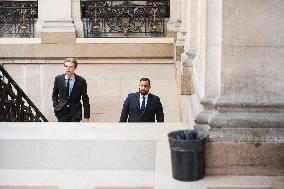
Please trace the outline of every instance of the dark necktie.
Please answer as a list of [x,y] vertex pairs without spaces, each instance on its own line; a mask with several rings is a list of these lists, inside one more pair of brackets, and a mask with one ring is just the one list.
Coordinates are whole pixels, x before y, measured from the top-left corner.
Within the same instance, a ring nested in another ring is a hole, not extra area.
[[67,84],[66,90],[67,96],[68,97],[69,97],[69,93],[70,83],[70,79],[68,79]]
[[143,94],[143,98],[141,108],[142,113],[145,109],[145,96]]

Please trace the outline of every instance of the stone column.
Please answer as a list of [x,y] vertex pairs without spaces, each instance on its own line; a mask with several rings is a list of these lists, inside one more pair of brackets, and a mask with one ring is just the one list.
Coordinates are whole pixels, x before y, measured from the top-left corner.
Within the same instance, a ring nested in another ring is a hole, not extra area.
[[180,32],[182,21],[182,0],[177,0],[176,3],[176,15],[177,17],[176,22],[174,28],[174,34],[175,38],[174,51],[175,55],[174,58],[174,62],[176,66],[176,78],[179,86],[180,94],[181,92],[181,77],[183,67],[181,61],[181,55],[184,51],[184,37],[182,33]]
[[84,37],[83,24],[81,17],[81,13],[80,0],[72,0],[72,17],[74,21],[75,28],[77,36],[78,37],[82,37],[80,38]]
[[207,29],[206,58],[204,84],[204,94],[201,98],[202,109],[196,119],[197,129],[209,127],[209,142],[206,149],[206,174],[230,174],[253,175],[283,175],[284,155],[283,147],[284,125],[284,79],[283,74],[284,66],[283,62],[284,46],[284,26],[282,18],[284,17],[284,2],[280,0],[268,0],[264,1],[254,0],[233,0],[215,1],[207,1]]
[[[199,85],[196,87],[199,98],[202,104],[202,111],[200,111],[196,118],[196,122],[200,125],[204,124],[207,128],[208,121],[211,115],[215,113],[213,105],[213,101],[220,95],[221,71],[222,49],[222,1],[209,1],[206,8],[207,9],[206,22],[206,51],[203,53],[206,53],[206,59],[203,59],[202,63],[197,61],[194,66],[195,74],[195,85]],[[197,55],[202,54],[199,50],[201,46],[198,39],[196,45],[197,53],[196,57],[201,55]]]
[[206,12],[207,0],[201,0],[197,1],[193,0],[188,1],[184,2],[184,8],[187,8],[185,15],[188,15],[188,22],[185,18],[187,25],[185,28],[189,31],[185,36],[185,45],[184,43],[185,52],[183,56],[185,61],[183,64],[194,69],[191,72],[192,82],[195,82],[194,86],[195,92],[199,98],[203,98],[205,94],[205,79],[206,65],[205,67],[206,61],[206,49],[207,51],[206,42],[206,33],[207,35],[206,26]]
[[182,0],[178,1],[178,15],[176,27],[175,31],[177,32],[177,39],[176,39],[179,46],[184,46],[185,44],[185,37],[188,31],[187,32],[188,18],[188,0]]
[[[222,64],[212,65],[207,74],[206,90],[210,92],[211,97],[219,96],[214,103],[219,112],[209,121],[212,127],[225,124],[224,119],[230,122],[231,126],[242,127],[248,124],[252,127],[280,127],[284,126],[282,109],[284,104],[284,79],[283,75],[284,65],[283,63],[284,41],[279,39],[284,39],[284,25],[281,19],[284,15],[284,2],[280,0],[261,1],[253,0],[248,2],[244,0],[237,2],[233,0],[227,0],[223,2],[223,15],[222,24],[207,22],[214,27],[208,40],[207,67],[213,62],[218,62]],[[252,10],[256,13],[251,15]],[[222,44],[221,41],[221,32],[222,34]],[[210,79],[216,83],[210,82]],[[251,7],[252,3],[255,7]]]
[[190,50],[190,36],[191,34],[190,29],[191,15],[190,17],[191,10],[190,8],[191,0],[184,0],[183,3],[183,9],[184,13],[183,14],[183,18],[184,22],[182,31],[186,31],[185,38],[185,45],[184,43],[185,52],[191,51]]
[[192,62],[190,58],[189,57],[188,51],[185,50],[185,46],[189,47],[189,44],[185,44],[189,42],[188,30],[189,10],[189,1],[187,0],[182,0],[180,7],[182,9],[180,17],[181,17],[181,25],[177,33],[176,46],[176,51],[181,54],[177,54],[176,57],[179,58],[178,61],[181,61],[180,66],[180,72],[178,80],[179,85],[180,89],[180,94],[184,95],[188,95],[192,93],[192,66]]
[[181,27],[182,20],[183,16],[182,13],[183,15],[183,6],[182,8],[183,4],[183,0],[177,0],[177,22],[176,27]]
[[178,1],[180,0],[171,0],[170,3],[170,16],[169,20],[167,24],[167,36],[170,37],[175,37],[176,28],[178,13]]
[[42,43],[75,43],[76,36],[75,29],[71,15],[71,0],[38,0],[38,22],[36,27],[37,29],[37,33],[39,33],[41,37]]

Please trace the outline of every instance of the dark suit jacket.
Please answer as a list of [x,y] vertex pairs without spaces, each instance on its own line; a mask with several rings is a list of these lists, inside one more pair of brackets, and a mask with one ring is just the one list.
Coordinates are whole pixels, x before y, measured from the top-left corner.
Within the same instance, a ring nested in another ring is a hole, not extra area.
[[52,96],[53,105],[54,109],[54,112],[57,117],[62,116],[62,114],[65,107],[66,109],[66,107],[68,103],[73,118],[82,120],[82,105],[80,101],[82,96],[82,98],[84,109],[84,118],[89,118],[90,116],[90,109],[89,98],[87,94],[87,84],[85,79],[80,76],[76,75],[75,76],[75,80],[72,91],[70,95],[69,99],[66,91],[65,82],[65,74],[63,74],[55,77],[54,86]]
[[155,122],[155,114],[157,122],[164,122],[164,117],[163,108],[161,103],[159,97],[149,93],[148,96],[148,100],[146,106],[145,112],[141,112],[140,107],[140,94],[138,91],[137,93],[133,93],[129,94],[125,101],[123,105],[123,108],[121,113],[120,122]]

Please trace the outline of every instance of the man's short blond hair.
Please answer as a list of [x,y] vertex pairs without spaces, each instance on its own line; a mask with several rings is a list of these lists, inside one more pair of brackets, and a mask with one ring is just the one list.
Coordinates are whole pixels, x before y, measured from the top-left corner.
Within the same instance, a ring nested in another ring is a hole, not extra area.
[[64,60],[64,64],[67,62],[73,63],[75,68],[76,69],[78,65],[77,60],[73,58],[67,58]]

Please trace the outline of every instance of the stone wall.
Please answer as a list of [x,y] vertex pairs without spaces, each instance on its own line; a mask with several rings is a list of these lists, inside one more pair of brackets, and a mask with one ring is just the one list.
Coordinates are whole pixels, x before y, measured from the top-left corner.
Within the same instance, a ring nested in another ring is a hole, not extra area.
[[272,0],[268,1],[262,0],[247,1],[243,0],[239,1],[233,0],[223,2],[223,35],[222,72],[222,80],[221,95],[225,97],[240,100],[252,99],[261,101],[264,100],[284,99],[284,79],[282,76],[284,68],[283,60],[284,44],[284,25],[282,21],[284,14],[283,10],[284,6],[284,2],[280,0]]
[[31,39],[29,44],[26,40],[12,40],[3,39],[0,46],[1,52],[1,57],[0,61],[20,86],[43,113],[49,121],[56,121],[53,111],[51,97],[54,79],[55,76],[64,73],[63,60],[67,57],[75,57],[79,63],[76,73],[86,78],[88,85],[88,92],[90,97],[91,111],[91,121],[100,122],[118,122],[123,103],[128,93],[134,92],[138,91],[139,80],[143,77],[150,77],[152,87],[150,92],[160,96],[164,109],[166,122],[176,122],[180,120],[177,89],[174,68],[172,58],[172,39],[168,38],[159,39],[142,39],[138,40],[126,39],[114,39],[110,40],[106,39],[77,39],[77,43],[73,44],[43,44],[36,39]]

